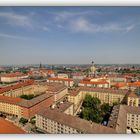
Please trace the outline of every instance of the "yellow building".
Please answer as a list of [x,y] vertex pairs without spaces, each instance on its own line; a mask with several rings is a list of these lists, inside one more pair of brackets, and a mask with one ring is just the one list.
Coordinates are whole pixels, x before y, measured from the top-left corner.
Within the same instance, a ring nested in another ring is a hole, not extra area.
[[22,114],[21,107],[17,104],[22,100],[20,98],[16,99],[18,98],[13,98],[11,101],[11,97],[9,97],[3,96],[5,97],[1,96],[0,97],[0,111],[1,113],[5,113],[10,115],[19,116],[19,118]]
[[129,106],[133,106],[138,107],[139,106],[139,102],[140,98],[134,93],[129,93],[127,96],[127,105]]
[[73,103],[74,105],[74,111],[75,111],[80,107],[82,102],[83,102],[83,100],[87,94],[93,96],[91,97],[96,97],[100,99],[101,103],[109,103],[111,105],[114,103],[123,103],[127,92],[125,91],[127,90],[116,90],[108,89],[94,88],[84,87],[80,87],[82,88],[78,88],[73,91],[69,93],[68,100],[68,101]]
[[1,88],[0,90],[0,94],[5,96],[14,97],[18,97],[22,95],[27,95],[31,94],[38,95],[44,92],[46,92],[47,88],[47,85],[45,84],[41,84],[35,83],[32,81],[27,81],[25,82],[17,83],[17,84]]

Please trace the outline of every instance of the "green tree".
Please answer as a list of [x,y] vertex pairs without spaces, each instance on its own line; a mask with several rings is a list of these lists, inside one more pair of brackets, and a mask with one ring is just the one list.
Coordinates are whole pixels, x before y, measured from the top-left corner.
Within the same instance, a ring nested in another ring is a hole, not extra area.
[[85,100],[84,98],[83,105],[81,106],[88,108],[95,109],[99,109],[99,107],[101,103],[101,102],[98,98],[94,97],[91,97],[91,95],[86,95]]
[[27,100],[30,100],[34,98],[35,96],[32,94],[28,95],[22,95],[19,97]]
[[111,106],[107,103],[103,103],[101,106],[101,111],[105,114],[111,111]]
[[20,117],[19,123],[22,123],[24,126],[28,121],[28,120],[22,117],[21,119]]

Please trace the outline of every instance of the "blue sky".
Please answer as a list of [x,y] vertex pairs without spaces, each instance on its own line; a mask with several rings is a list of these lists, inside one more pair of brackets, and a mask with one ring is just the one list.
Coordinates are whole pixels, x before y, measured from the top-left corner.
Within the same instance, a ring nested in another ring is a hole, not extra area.
[[109,64],[115,63],[119,64],[128,63],[133,63],[137,64],[140,63],[140,7],[0,7],[0,64],[36,64],[41,62],[45,64],[86,64],[90,63],[92,59],[99,64]]

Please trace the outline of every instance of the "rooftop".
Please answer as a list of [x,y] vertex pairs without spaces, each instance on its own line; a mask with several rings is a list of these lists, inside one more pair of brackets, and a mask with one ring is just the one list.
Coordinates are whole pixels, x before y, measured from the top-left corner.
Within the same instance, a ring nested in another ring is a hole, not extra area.
[[27,100],[16,97],[0,96],[0,101],[3,102],[14,104],[24,107],[29,108],[41,102],[46,99],[51,97],[58,93],[62,90],[66,89],[66,88],[63,84],[59,84],[55,83],[56,84],[50,83],[52,84],[45,84],[48,86],[48,90],[40,95],[30,100]]
[[16,73],[12,73],[2,74],[1,77],[18,77],[27,76],[27,74],[25,74],[18,72],[14,72]]
[[128,93],[127,97],[128,95],[128,97],[139,98],[137,97],[139,96],[134,93]]
[[43,101],[44,100],[45,100],[53,96],[53,94],[45,93],[41,95],[34,98],[30,100],[27,100],[23,99],[20,103],[19,101],[18,105],[26,108],[29,108]]
[[68,109],[72,104],[73,106],[73,103],[69,102],[65,101],[67,102],[59,103],[61,104],[57,105],[57,107],[56,107],[52,110],[56,110],[62,112],[63,112]]
[[135,114],[140,115],[140,109],[138,107],[134,107],[125,105],[117,105],[116,107],[115,105],[112,111],[111,118],[110,116],[108,126],[113,128],[116,129],[117,132],[120,133],[126,133],[127,125],[127,115],[128,113],[133,114]]
[[21,102],[23,101],[23,99],[15,97],[1,96],[0,97],[0,102],[3,102],[12,104],[16,104],[16,105]]
[[70,91],[70,95],[75,96],[81,91],[88,91],[95,92],[108,93],[120,94],[124,94],[128,93],[128,90],[124,90],[120,89],[119,90],[117,89],[113,89],[101,88],[87,87],[78,87],[72,91]]
[[48,80],[53,80],[56,81],[54,80],[63,81],[74,81],[70,78],[59,78],[56,77],[52,78],[48,78]]
[[78,117],[73,116],[65,114],[55,110],[48,109],[39,113],[38,114],[49,119],[53,120],[57,122],[68,126],[73,128],[77,129],[77,130],[87,134],[106,134],[104,133],[111,134],[116,133],[116,131],[114,129],[100,125],[93,122],[92,123],[86,120],[78,118]]
[[35,82],[31,80],[27,80],[29,81],[21,82],[16,83],[18,84],[8,86],[6,87],[1,87],[0,90],[0,94],[5,93],[3,92],[8,92],[8,91],[17,89],[23,87],[31,85]]
[[2,118],[0,118],[0,125],[1,123],[0,128],[0,134],[25,134],[25,131],[24,131],[20,128],[16,126],[12,123],[7,121]]

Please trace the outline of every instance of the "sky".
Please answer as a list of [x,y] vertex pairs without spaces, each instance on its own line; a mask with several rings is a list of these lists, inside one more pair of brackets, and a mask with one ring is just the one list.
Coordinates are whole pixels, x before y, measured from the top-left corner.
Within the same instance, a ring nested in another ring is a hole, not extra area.
[[39,64],[40,62],[43,64],[90,64],[92,60],[97,64],[140,64],[140,7],[0,7],[0,65],[15,64]]

